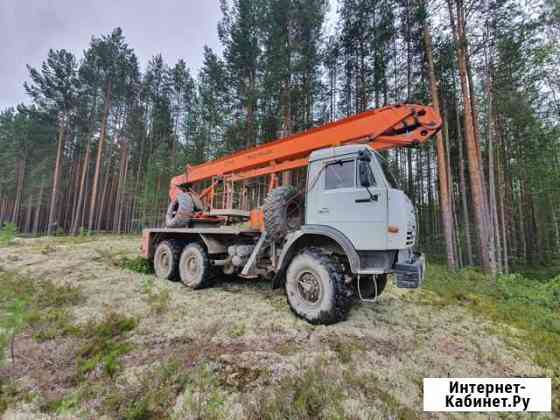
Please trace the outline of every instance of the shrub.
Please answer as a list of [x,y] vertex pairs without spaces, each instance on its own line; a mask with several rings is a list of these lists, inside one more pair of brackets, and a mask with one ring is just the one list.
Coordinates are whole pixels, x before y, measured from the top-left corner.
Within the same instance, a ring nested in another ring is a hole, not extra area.
[[118,260],[116,265],[122,268],[144,274],[153,274],[154,270],[152,264],[148,259],[141,257],[137,257],[131,258],[127,257],[123,257]]
[[0,227],[0,245],[6,245],[12,242],[15,238],[17,231],[17,226],[11,222]]

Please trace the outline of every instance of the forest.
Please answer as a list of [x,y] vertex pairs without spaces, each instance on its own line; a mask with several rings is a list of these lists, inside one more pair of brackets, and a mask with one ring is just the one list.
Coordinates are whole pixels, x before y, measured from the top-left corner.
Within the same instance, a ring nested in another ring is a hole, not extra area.
[[[127,233],[162,224],[167,206],[169,179],[192,165],[377,107],[401,103],[433,104],[443,116],[444,127],[434,140],[422,146],[385,152],[395,175],[418,209],[420,249],[446,260],[450,268],[478,265],[488,272],[507,272],[518,266],[551,264],[560,252],[560,4],[554,0],[340,0],[337,4],[326,0],[220,0],[222,16],[216,28],[224,53],[204,47],[202,67],[195,73],[184,60],[168,64],[157,54],[142,68],[123,27],[84,40],[84,53],[79,56],[55,45],[39,67],[28,66],[28,78],[21,83],[30,101],[0,111],[0,224],[15,224],[20,234],[89,234],[101,231]],[[327,30],[328,8],[337,8],[333,30]]]

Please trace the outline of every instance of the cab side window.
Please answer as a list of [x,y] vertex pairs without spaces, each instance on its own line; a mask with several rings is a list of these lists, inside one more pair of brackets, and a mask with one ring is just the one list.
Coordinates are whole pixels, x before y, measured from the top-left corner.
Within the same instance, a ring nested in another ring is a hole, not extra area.
[[344,161],[338,161],[328,164],[325,169],[325,190],[329,190],[343,188],[351,188],[355,186],[355,179],[356,169],[355,160],[348,160]]

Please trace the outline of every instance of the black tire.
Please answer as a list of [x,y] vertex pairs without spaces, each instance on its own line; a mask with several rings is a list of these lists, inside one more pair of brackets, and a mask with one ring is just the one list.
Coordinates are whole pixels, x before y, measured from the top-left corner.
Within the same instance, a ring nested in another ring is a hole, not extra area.
[[180,243],[178,241],[170,240],[166,240],[159,243],[154,254],[153,263],[155,273],[158,278],[169,280],[176,280],[179,276],[179,268],[178,268],[180,256],[182,248]]
[[[388,278],[387,274],[382,274],[373,276],[376,282],[377,286],[377,291],[375,288],[371,277],[363,276],[360,280],[360,290],[362,298],[367,299],[373,299],[381,295],[385,289],[387,284]],[[354,281],[355,289],[355,297],[359,300],[360,295],[357,290],[358,286],[357,280]]]
[[[302,200],[297,195],[297,190],[292,186],[289,185],[276,188],[269,193],[265,199],[263,204],[264,222],[265,229],[270,240],[279,241],[283,239],[289,231],[297,230],[302,223]],[[292,211],[291,207],[295,207],[297,211]]]
[[189,193],[179,192],[176,199],[169,204],[166,216],[166,226],[174,228],[185,227],[189,225],[194,209],[194,205],[192,197]]
[[352,291],[345,283],[343,274],[337,270],[336,261],[331,257],[322,253],[316,248],[308,248],[293,258],[286,272],[286,290],[288,303],[292,311],[298,316],[313,324],[333,324],[345,319],[349,311],[352,300]]
[[215,273],[210,264],[207,252],[199,243],[189,243],[183,250],[179,262],[179,273],[181,281],[188,287],[194,289],[200,289],[210,286],[211,281]]

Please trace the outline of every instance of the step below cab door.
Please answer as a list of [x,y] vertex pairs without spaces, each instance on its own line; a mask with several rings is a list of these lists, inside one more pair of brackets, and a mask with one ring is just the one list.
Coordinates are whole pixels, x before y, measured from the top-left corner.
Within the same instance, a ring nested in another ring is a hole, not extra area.
[[[387,246],[387,189],[382,178],[376,176],[376,171],[372,169],[369,191],[360,185],[358,173],[359,160],[354,156],[340,157],[323,161],[316,161],[311,163],[308,178],[308,190],[306,206],[306,223],[331,226],[346,235],[357,250],[385,250]],[[375,170],[375,165],[370,166]]]

